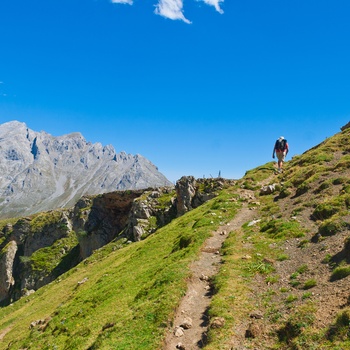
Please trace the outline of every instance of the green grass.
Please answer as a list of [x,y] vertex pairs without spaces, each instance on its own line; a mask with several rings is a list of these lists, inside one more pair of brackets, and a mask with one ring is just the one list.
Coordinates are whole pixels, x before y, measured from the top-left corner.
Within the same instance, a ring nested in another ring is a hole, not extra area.
[[286,303],[289,304],[290,304],[296,301],[297,299],[298,301],[298,297],[295,295],[291,294],[287,296],[285,300]]
[[303,289],[306,290],[310,289],[316,286],[317,284],[316,280],[312,279],[310,279],[306,281],[303,286]]
[[173,190],[166,193],[164,193],[158,198],[157,199],[158,205],[156,205],[156,208],[159,209],[164,209],[170,207],[172,203],[172,199],[176,196],[175,190]]
[[321,236],[332,236],[343,230],[347,227],[347,223],[340,218],[336,216],[329,219],[323,221],[320,225],[318,231]]
[[342,279],[350,275],[350,266],[337,266],[332,272],[331,277],[331,281],[334,281]]
[[[309,302],[298,307],[288,318],[280,328],[277,333],[278,333],[279,340],[282,344],[285,343],[289,344],[291,346],[295,339],[301,336],[307,327],[309,327],[313,325],[315,318],[315,313],[316,309],[313,303]],[[291,302],[295,301],[295,297],[290,295]],[[293,347],[289,347],[293,349]],[[299,347],[295,347],[297,349]]]
[[45,227],[51,225],[59,225],[59,222],[62,217],[62,213],[58,210],[54,210],[56,211],[52,211],[40,213],[34,216],[30,223],[31,232],[35,233],[40,231]]
[[[202,244],[219,225],[232,217],[240,204],[229,200],[233,196],[227,191],[219,197],[175,220],[143,241],[131,244],[116,251],[108,245],[98,250],[90,257],[52,283],[40,289],[36,293],[21,299],[10,306],[0,309],[0,331],[8,330],[1,344],[8,349],[131,349],[160,349],[168,325],[180,300],[186,290],[190,262],[197,258]],[[40,251],[34,259],[37,266],[44,263]],[[30,328],[30,323],[43,319],[43,324]]]
[[262,232],[265,232],[275,239],[280,239],[304,237],[305,232],[297,221],[286,221],[282,219],[273,219],[269,221],[262,224],[261,229]]

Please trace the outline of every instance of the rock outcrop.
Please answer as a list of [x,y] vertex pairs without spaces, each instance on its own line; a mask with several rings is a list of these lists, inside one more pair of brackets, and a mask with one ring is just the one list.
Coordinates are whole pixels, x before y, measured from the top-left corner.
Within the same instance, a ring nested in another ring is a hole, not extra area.
[[209,200],[217,196],[218,192],[225,187],[233,185],[236,182],[233,180],[229,180],[221,178],[196,179],[192,176],[185,176],[176,182],[176,192],[177,196],[176,203],[177,216],[180,216],[189,211],[199,206]]
[[67,208],[73,206],[79,198],[85,195],[92,195],[127,189],[143,189],[151,187],[169,186],[173,185],[158,170],[150,161],[140,155],[131,155],[124,152],[116,153],[112,145],[104,146],[99,143],[92,144],[86,141],[80,133],[74,133],[67,135],[56,137],[44,132],[36,132],[30,129],[23,123],[14,121],[0,125],[0,218],[17,217],[58,208]]
[[10,290],[13,286],[15,282],[13,276],[13,265],[18,247],[15,241],[11,241],[3,248],[0,260],[0,301],[7,298]]

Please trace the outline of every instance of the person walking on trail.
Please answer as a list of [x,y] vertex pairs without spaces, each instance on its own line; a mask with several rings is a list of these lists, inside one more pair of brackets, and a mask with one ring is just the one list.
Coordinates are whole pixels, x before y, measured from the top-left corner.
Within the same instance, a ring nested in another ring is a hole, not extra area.
[[272,158],[275,158],[275,153],[278,161],[278,172],[282,172],[283,168],[283,163],[287,154],[288,154],[289,148],[289,146],[287,140],[282,136],[280,136],[276,141],[273,150]]

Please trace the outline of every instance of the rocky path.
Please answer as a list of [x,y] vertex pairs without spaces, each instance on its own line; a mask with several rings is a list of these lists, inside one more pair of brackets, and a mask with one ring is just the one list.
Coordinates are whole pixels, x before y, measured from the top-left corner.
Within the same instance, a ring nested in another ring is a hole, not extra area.
[[221,260],[220,249],[229,232],[238,229],[246,222],[254,219],[255,210],[250,210],[245,202],[245,204],[232,221],[221,227],[216,231],[212,235],[205,243],[202,249],[199,259],[191,264],[192,277],[188,283],[188,289],[186,294],[181,302],[173,323],[174,328],[170,330],[167,336],[163,350],[194,350],[203,348],[206,341],[206,335],[209,324],[207,313],[212,297],[212,291],[209,282],[210,279],[218,273]]

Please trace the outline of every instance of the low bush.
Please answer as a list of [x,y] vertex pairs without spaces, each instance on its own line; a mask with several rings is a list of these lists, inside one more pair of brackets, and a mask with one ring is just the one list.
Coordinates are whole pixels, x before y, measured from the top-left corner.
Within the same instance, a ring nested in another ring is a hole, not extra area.
[[335,323],[329,327],[326,336],[329,340],[333,341],[338,340],[343,341],[349,339],[350,335],[350,331],[349,327],[350,321],[350,310],[348,309],[341,312],[341,313],[337,315]]
[[303,331],[305,329],[313,324],[315,319],[315,309],[314,305],[310,302],[302,305],[297,309],[295,313],[292,313],[284,324],[277,332],[278,337],[281,342],[285,342],[289,344],[291,340],[299,336]]
[[306,290],[310,289],[316,286],[317,284],[316,280],[312,279],[309,280],[304,283],[303,289]]
[[265,232],[272,236],[272,237],[276,239],[283,238],[289,238],[293,237],[296,238],[305,236],[305,234],[300,225],[297,221],[285,221],[281,219],[277,219],[275,220],[271,220],[262,225],[261,230],[261,232]]
[[343,210],[345,210],[350,204],[350,198],[347,194],[342,196],[338,196],[331,199],[325,201],[317,205],[316,206],[314,211],[311,217],[315,220],[325,220],[331,218],[334,214],[339,213]]
[[303,183],[297,187],[295,196],[299,196],[307,192],[310,188],[309,184],[308,184],[305,182]]
[[347,226],[345,222],[341,220],[338,220],[328,219],[321,223],[320,227],[319,225],[318,233],[322,236],[331,236],[341,231]]
[[330,280],[333,281],[339,280],[344,278],[350,275],[350,266],[339,266],[335,268],[332,273],[331,276]]

